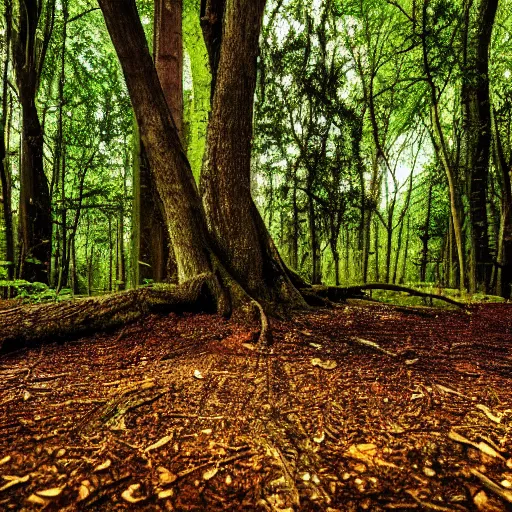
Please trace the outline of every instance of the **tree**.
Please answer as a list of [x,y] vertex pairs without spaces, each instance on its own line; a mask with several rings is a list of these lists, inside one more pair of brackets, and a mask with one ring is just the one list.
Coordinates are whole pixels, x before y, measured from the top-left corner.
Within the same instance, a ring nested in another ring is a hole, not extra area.
[[20,277],[32,281],[49,283],[48,268],[51,257],[51,247],[52,231],[50,198],[48,184],[43,165],[43,133],[36,105],[36,94],[53,26],[55,14],[55,2],[51,0],[46,2],[45,23],[42,28],[43,36],[42,41],[37,40],[42,12],[43,2],[35,0],[19,0],[17,7],[19,23],[19,28],[13,33],[13,60],[22,112],[22,155],[20,183],[19,222],[18,228],[20,244]]
[[489,289],[492,264],[490,254],[488,231],[487,204],[487,190],[488,186],[491,144],[491,112],[489,86],[489,51],[493,27],[498,4],[498,0],[481,0],[476,2],[464,0],[463,5],[464,21],[462,33],[463,39],[463,72],[461,97],[463,118],[463,163],[468,184],[467,193],[470,205],[470,250],[469,287],[471,292],[475,292],[479,283],[485,291]]
[[227,3],[212,114],[208,135],[207,163],[202,178],[206,216],[195,184],[190,167],[152,62],[134,1],[101,0],[100,4],[123,70],[142,138],[147,151],[152,173],[166,212],[169,234],[176,258],[179,283],[204,275],[213,276],[211,290],[220,311],[224,312],[248,302],[254,306],[254,300],[248,298],[247,293],[269,306],[281,302],[286,305],[303,305],[302,298],[291,282],[251,198],[249,183],[253,98],[256,81],[258,41],[265,1],[231,0]]
[[12,182],[10,172],[8,165],[6,141],[8,113],[8,89],[9,57],[11,44],[12,28],[12,4],[10,0],[6,0],[5,5],[5,21],[6,25],[5,34],[5,57],[3,61],[2,78],[2,86],[0,128],[0,201],[1,205],[0,218],[4,227],[2,239],[4,250],[0,254],[0,258],[4,257],[6,262],[2,263],[7,266],[7,279],[12,280],[14,276],[14,271],[15,265],[12,208]]

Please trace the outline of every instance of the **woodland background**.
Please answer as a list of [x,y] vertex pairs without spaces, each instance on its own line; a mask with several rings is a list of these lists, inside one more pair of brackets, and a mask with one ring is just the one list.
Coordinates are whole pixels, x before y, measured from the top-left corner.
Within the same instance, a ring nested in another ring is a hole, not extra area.
[[[322,1],[280,0],[267,3],[260,43],[252,157],[252,195],[285,262],[312,284],[411,283],[509,296],[512,279],[512,224],[510,171],[512,167],[512,61],[510,1],[474,0],[328,0]],[[150,179],[147,158],[139,137],[123,75],[98,6],[82,0],[1,0],[0,186],[0,286],[5,294],[35,295],[38,299],[98,294],[155,282],[177,280],[160,203]],[[210,104],[211,68],[202,33],[199,0],[185,0],[176,16],[182,20],[182,30],[176,30],[168,11],[159,9],[160,2],[136,2],[165,93],[184,106],[173,113],[196,180],[201,172]],[[181,45],[182,56],[170,55]]]

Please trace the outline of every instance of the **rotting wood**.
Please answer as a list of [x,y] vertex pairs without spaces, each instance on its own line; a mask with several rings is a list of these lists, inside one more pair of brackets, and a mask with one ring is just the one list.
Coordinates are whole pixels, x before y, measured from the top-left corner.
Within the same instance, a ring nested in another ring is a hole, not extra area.
[[30,305],[0,312],[0,347],[3,352],[10,352],[36,341],[55,340],[118,327],[134,321],[153,311],[214,311],[210,291],[212,275],[203,274],[178,286],[158,286],[139,289],[101,297],[81,299],[67,302]]

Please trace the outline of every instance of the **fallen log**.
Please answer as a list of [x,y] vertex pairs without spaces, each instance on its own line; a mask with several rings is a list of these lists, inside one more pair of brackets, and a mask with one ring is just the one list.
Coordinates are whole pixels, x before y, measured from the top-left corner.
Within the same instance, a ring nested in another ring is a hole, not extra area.
[[460,308],[466,308],[467,304],[442,295],[424,292],[411,288],[398,285],[381,283],[370,283],[346,287],[336,287],[314,286],[313,289],[316,294],[329,300],[335,302],[339,302],[351,298],[360,298],[364,297],[364,292],[368,290],[384,290],[409,293],[409,295],[433,299],[440,300]]
[[137,320],[150,312],[169,311],[216,311],[214,300],[210,290],[213,275],[203,275],[177,286],[163,285],[138,289],[100,297],[79,299],[55,303],[19,306],[12,309],[0,311],[0,350],[5,353],[22,348],[32,342],[47,340],[56,341],[60,339],[118,327]]

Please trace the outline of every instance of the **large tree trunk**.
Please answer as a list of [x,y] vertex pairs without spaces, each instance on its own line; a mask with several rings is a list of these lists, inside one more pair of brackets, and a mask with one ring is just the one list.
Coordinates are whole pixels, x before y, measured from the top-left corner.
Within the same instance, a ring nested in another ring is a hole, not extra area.
[[[489,50],[493,26],[498,3],[498,0],[479,0],[474,8],[474,1],[466,0],[464,4],[464,13],[465,21],[463,33],[464,63],[462,89],[462,96],[464,143],[463,161],[467,178],[469,182],[470,222],[471,233],[470,254],[470,291],[474,293],[479,283],[487,292],[492,268],[491,266],[488,233],[487,204],[487,189],[491,140],[491,124],[489,86]],[[472,21],[476,14],[476,22]]]
[[[209,231],[216,251],[232,276],[253,296],[265,302],[289,301],[302,304],[302,299],[289,280],[287,273],[251,196],[251,150],[254,94],[256,86],[257,58],[259,50],[259,37],[266,0],[227,0],[223,22],[222,40],[215,82],[211,119],[208,129],[207,148],[201,182],[201,191],[206,212]],[[215,67],[215,54],[210,56]],[[212,46],[207,43],[209,51]]]
[[191,170],[178,134],[177,128],[171,115],[153,62],[150,54],[134,0],[100,0],[100,6],[104,14],[105,20],[121,64],[143,142],[146,149],[151,169],[151,175],[155,182],[166,213],[169,234],[176,257],[178,276],[180,282],[211,271],[210,253],[203,210]]
[[43,133],[35,102],[42,62],[44,58],[44,51],[39,51],[36,36],[41,10],[40,2],[33,0],[22,0],[20,7],[19,29],[14,39],[13,58],[22,112],[22,152],[20,182],[19,224],[18,228],[20,243],[20,277],[27,280],[49,283],[48,268],[51,256],[52,218],[48,183],[44,172],[43,161]]
[[[141,231],[137,238],[140,245],[134,247],[134,263],[138,268],[137,285],[147,280],[161,282],[171,277],[170,258],[172,254],[166,227],[165,212],[151,175],[144,145],[139,142],[137,160],[134,166],[134,226]],[[183,127],[183,70],[182,25],[182,0],[154,0],[154,31],[153,50],[155,66],[161,86],[182,143],[184,142]]]

